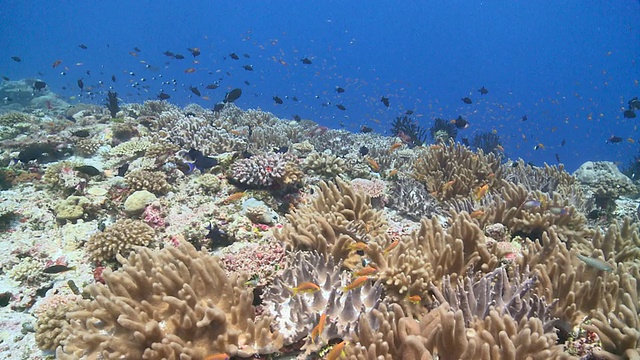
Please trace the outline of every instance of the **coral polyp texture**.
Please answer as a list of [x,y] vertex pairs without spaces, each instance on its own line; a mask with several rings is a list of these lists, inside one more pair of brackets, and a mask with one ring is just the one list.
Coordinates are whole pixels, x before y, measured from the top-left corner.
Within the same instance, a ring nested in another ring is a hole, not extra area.
[[[93,359],[147,359],[194,360],[267,358],[344,359],[640,359],[640,230],[636,186],[607,163],[589,163],[571,175],[561,165],[540,167],[507,159],[495,137],[484,136],[485,151],[454,142],[452,134],[435,131],[438,143],[426,143],[428,131],[410,117],[397,118],[393,136],[328,129],[310,120],[282,120],[267,111],[241,109],[229,102],[214,111],[192,104],[182,109],[165,101],[147,101],[143,104],[119,104],[114,118],[106,108],[84,105],[69,107],[62,116],[76,121],[52,122],[37,114],[10,113],[0,116],[0,126],[12,136],[28,136],[26,141],[3,140],[0,204],[0,312],[6,332],[0,332],[0,352],[26,358]],[[438,121],[441,127],[451,128],[452,122]]]
[[266,354],[276,352],[282,345],[282,336],[270,330],[271,319],[267,316],[256,317],[253,302],[253,292],[245,284],[246,278],[234,273],[228,277],[216,258],[196,250],[190,244],[182,244],[177,248],[169,247],[159,251],[139,248],[136,254],[126,259],[119,257],[122,268],[113,272],[107,271],[103,275],[106,284],[93,284],[86,289],[92,299],[83,301],[80,309],[67,314],[72,324],[64,329],[68,334],[56,352],[59,359],[95,358],[116,359],[203,359],[212,354],[224,353],[246,357],[256,354]]

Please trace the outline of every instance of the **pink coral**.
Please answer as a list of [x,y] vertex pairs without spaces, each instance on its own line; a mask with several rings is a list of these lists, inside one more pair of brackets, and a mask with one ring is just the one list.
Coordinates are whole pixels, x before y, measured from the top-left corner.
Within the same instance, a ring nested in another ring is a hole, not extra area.
[[273,241],[256,245],[250,244],[242,248],[231,253],[221,256],[221,260],[224,268],[230,273],[235,272],[246,272],[258,278],[258,283],[264,285],[270,277],[274,276],[278,270],[283,268],[285,263],[285,249],[276,241]]
[[154,228],[157,228],[167,226],[164,218],[162,209],[159,203],[155,202],[148,205],[144,210],[143,214],[143,218],[144,222]]

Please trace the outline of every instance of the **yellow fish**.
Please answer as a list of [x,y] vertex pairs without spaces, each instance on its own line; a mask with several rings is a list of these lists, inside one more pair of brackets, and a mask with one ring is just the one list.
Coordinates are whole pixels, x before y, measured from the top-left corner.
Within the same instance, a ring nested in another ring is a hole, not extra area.
[[297,287],[291,288],[289,289],[293,292],[293,296],[297,295],[299,293],[313,293],[320,290],[320,288],[317,284],[310,282],[303,282]]
[[343,291],[346,292],[355,289],[364,285],[369,279],[369,277],[365,276],[362,276],[358,277],[354,280],[348,285],[343,288]]
[[475,199],[478,201],[482,199],[486,194],[488,192],[489,186],[490,185],[486,184],[477,189],[475,192]]
[[346,344],[345,340],[333,346],[335,347],[327,354],[326,360],[336,360],[341,356],[346,356],[346,354],[344,351],[344,347]]
[[324,329],[324,327],[326,323],[326,317],[327,319],[326,313],[323,313],[320,318],[318,323],[312,330],[311,335],[311,339],[313,343],[315,343],[315,339],[319,337],[322,333]]

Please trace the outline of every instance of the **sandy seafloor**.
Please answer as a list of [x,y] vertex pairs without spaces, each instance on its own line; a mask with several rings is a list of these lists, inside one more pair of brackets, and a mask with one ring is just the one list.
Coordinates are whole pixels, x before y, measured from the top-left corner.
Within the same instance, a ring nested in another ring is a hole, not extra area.
[[[86,244],[90,237],[122,218],[141,219],[154,228],[155,236],[149,247],[171,246],[175,241],[186,240],[209,247],[212,254],[223,257],[255,244],[272,244],[277,242],[272,232],[288,222],[284,215],[288,208],[308,204],[313,195],[311,189],[321,180],[331,181],[336,175],[348,180],[359,177],[384,181],[386,188],[380,198],[389,197],[398,175],[411,176],[412,165],[390,166],[412,157],[401,155],[390,163],[375,157],[391,154],[409,154],[420,149],[411,149],[398,138],[371,134],[351,134],[341,131],[322,129],[310,122],[300,123],[284,119],[278,129],[296,134],[296,139],[286,144],[279,139],[261,144],[270,150],[284,145],[296,157],[304,177],[295,193],[283,195],[270,186],[248,189],[240,183],[230,184],[231,161],[203,172],[215,174],[214,185],[202,185],[200,170],[185,174],[186,167],[191,160],[183,154],[189,147],[216,148],[206,143],[206,134],[197,134],[198,130],[185,127],[187,133],[166,130],[160,135],[177,145],[173,152],[147,159],[136,151],[115,155],[113,149],[123,144],[140,142],[155,133],[142,121],[160,117],[160,113],[145,116],[139,112],[143,105],[122,104],[115,122],[104,106],[78,105],[71,107],[49,92],[46,99],[31,99],[29,105],[1,110],[25,113],[20,124],[3,123],[3,131],[17,126],[19,130],[3,138],[0,145],[7,188],[0,192],[0,215],[2,222],[0,232],[0,290],[4,303],[0,310],[0,359],[36,359],[53,358],[53,352],[42,352],[35,343],[35,331],[38,314],[59,296],[73,294],[68,282],[72,281],[80,288],[95,281],[96,262],[90,260]],[[149,206],[157,208],[155,213],[124,212],[124,200],[133,192],[124,177],[117,176],[118,167],[129,163],[129,172],[139,170],[157,171],[166,174],[169,189],[157,191],[157,199]],[[236,162],[243,149],[257,155],[264,150],[249,145],[246,126],[226,124],[219,128],[227,134],[220,141],[231,139],[228,152],[206,153],[221,159],[233,157]],[[637,219],[638,201],[623,194],[613,199],[615,211],[588,221],[592,227],[604,226],[625,216]],[[387,199],[376,204],[388,221],[389,233],[408,234],[420,227],[419,221],[388,206]],[[28,144],[50,142],[56,151],[75,153],[60,159],[40,159],[26,163],[15,161]],[[331,155],[332,150],[344,148],[344,152],[332,158],[336,165],[324,164],[326,170],[306,162],[311,153],[293,144],[308,144],[308,139],[317,136],[326,138],[328,150],[315,147],[314,156]],[[247,216],[246,203],[251,198],[263,199],[273,219],[260,222]],[[232,245],[213,246],[206,238],[209,223],[216,225],[232,237]],[[83,197],[79,215],[62,218],[60,206],[69,195]],[[154,102],[156,109],[170,109],[197,117],[202,108],[193,105],[181,110],[164,103]],[[73,167],[88,164],[100,170],[98,176],[84,176]],[[54,274],[44,274],[43,269],[54,264],[68,265],[71,270]],[[386,149],[363,157],[360,151],[362,146]],[[447,212],[444,206],[432,214],[446,224]],[[114,135],[114,127],[128,125],[128,134]],[[51,177],[45,174],[63,161],[68,162]],[[88,130],[88,138],[74,136],[77,130]],[[400,149],[389,150],[393,143],[400,143]],[[81,152],[77,151],[80,146],[95,147]],[[282,257],[274,256],[274,262],[282,261]],[[279,358],[295,357],[295,352]],[[292,202],[287,196],[297,196]],[[236,139],[244,148],[234,144]]]

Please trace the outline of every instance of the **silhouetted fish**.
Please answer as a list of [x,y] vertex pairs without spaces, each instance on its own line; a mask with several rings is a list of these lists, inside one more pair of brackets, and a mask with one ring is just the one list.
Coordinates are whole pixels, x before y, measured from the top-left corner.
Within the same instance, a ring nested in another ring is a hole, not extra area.
[[197,96],[201,96],[201,94],[199,90],[198,91],[197,87],[190,86],[189,88],[193,94],[194,93]]
[[374,130],[370,127],[365,125],[362,125],[360,128],[360,132],[365,133],[370,133]]
[[90,165],[80,165],[82,166],[78,166],[74,167],[74,170],[79,172],[80,173],[90,176],[96,176],[102,174],[102,171],[101,171],[95,167]]
[[462,101],[466,104],[472,104],[472,100],[468,97],[464,97],[463,99],[462,97]]
[[175,57],[175,54],[169,51],[165,51],[163,54],[166,56],[171,57]]
[[412,110],[408,110],[404,113],[407,115],[411,115],[415,112]]
[[609,143],[619,143],[623,141],[623,139],[622,138],[618,136],[613,136],[613,135],[606,141]]
[[205,156],[201,151],[191,148],[187,154],[188,157],[194,162],[193,164],[198,170],[203,171],[211,168],[217,165],[218,161],[216,158]]
[[220,111],[225,108],[225,103],[223,102],[219,102],[221,103],[216,103],[213,108],[213,111],[216,112]]
[[80,48],[84,50],[86,50],[88,47],[84,44],[80,44],[79,47]]
[[191,52],[192,56],[195,57],[199,56],[201,53],[199,48],[187,48],[188,51]]
[[631,110],[640,110],[640,100],[637,98],[639,97],[635,97],[628,102],[629,108]]
[[359,149],[359,151],[360,155],[365,156],[369,153],[369,149],[365,146],[361,146]]
[[20,57],[17,56],[13,56],[10,58],[16,62],[20,62],[22,61]]
[[528,119],[527,115],[525,115],[521,118],[521,122],[522,120],[523,122],[528,120]]
[[83,91],[84,85],[83,81],[84,80],[81,79],[77,80],[77,84],[81,91]]
[[391,106],[390,105],[389,100],[389,98],[383,96],[380,101],[387,107]]
[[629,118],[629,119],[633,118],[637,117],[636,116],[635,112],[631,109],[625,110],[623,114],[625,118]]
[[468,121],[467,120],[462,118],[462,116],[458,116],[458,118],[450,121],[454,124],[456,128],[463,129],[468,127],[469,125]]
[[161,91],[157,96],[158,99],[162,100],[166,100],[170,98],[171,96],[167,94],[163,91]]
[[230,57],[235,60],[239,60],[239,56],[238,55],[234,53],[230,53],[229,56]]
[[341,104],[337,104],[336,107],[339,109],[344,111],[345,109],[346,111],[346,107],[345,106]]
[[35,91],[36,90],[39,91],[45,88],[47,85],[44,81],[38,80],[37,79],[34,83],[33,87]]
[[301,62],[304,64],[312,64],[312,61],[309,59],[305,57],[306,58],[301,59]]
[[242,93],[242,90],[239,88],[235,88],[226,94],[224,100],[222,100],[226,103],[232,103],[236,100],[241,97]]
[[220,86],[217,84],[210,84],[206,86],[206,89],[216,89]]
[[345,91],[345,89],[341,87],[336,87],[336,89],[335,89],[337,93],[344,93]]
[[274,100],[276,104],[283,104],[283,100],[277,96],[274,96],[273,99]]
[[180,60],[181,60],[185,58],[183,55],[179,54],[175,54],[174,58]]
[[482,95],[484,95],[488,93],[488,90],[483,86],[477,91]]
[[253,69],[252,65],[244,65],[243,68],[248,71],[253,71]]

